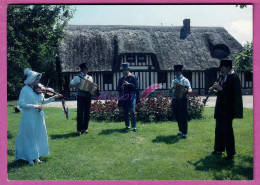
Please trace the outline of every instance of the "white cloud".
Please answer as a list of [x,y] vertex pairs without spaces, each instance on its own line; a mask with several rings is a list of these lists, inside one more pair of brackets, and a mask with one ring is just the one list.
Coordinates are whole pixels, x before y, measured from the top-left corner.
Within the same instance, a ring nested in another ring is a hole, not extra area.
[[253,35],[253,26],[252,21],[244,21],[240,20],[240,21],[233,22],[230,24],[226,26],[225,26],[228,32],[234,37],[243,45],[247,42],[245,41],[252,41]]

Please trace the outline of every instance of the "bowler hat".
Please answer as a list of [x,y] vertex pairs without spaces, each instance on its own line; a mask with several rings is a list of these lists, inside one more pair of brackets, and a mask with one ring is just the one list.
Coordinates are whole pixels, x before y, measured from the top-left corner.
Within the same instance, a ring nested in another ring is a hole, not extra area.
[[122,70],[129,70],[130,68],[128,63],[122,63]]
[[183,65],[174,65],[174,70],[175,72],[180,71],[182,71]]
[[224,59],[220,61],[220,65],[219,68],[221,68],[223,66],[232,68],[232,60],[228,59]]
[[79,65],[79,66],[81,70],[84,69],[88,69],[88,64],[87,63],[83,63]]

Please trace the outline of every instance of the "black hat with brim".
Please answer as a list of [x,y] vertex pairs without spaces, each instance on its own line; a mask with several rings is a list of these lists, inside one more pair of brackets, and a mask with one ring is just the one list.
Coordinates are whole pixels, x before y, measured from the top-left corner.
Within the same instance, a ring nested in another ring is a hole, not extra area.
[[224,59],[220,61],[220,65],[219,68],[221,68],[223,66],[232,68],[232,60],[228,59]]
[[81,70],[83,69],[87,69],[88,71],[88,64],[87,63],[83,63],[79,65],[79,66]]
[[182,71],[183,65],[175,65],[174,67],[174,71],[177,72],[178,71]]
[[122,63],[122,70],[129,70],[130,68],[128,63]]

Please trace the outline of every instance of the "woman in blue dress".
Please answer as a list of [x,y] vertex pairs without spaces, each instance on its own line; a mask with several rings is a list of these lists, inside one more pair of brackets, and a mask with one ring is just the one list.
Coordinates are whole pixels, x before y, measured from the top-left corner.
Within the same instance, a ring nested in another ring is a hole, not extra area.
[[20,93],[18,103],[18,107],[21,111],[22,116],[21,117],[18,133],[16,140],[15,149],[15,159],[22,159],[28,161],[31,166],[36,162],[41,162],[39,158],[44,155],[50,154],[49,153],[48,139],[47,132],[45,122],[45,115],[42,109],[42,104],[46,104],[55,100],[55,98],[58,98],[62,95],[56,95],[52,97],[45,99],[43,93],[36,93],[33,88],[38,84],[41,78],[42,74],[31,70],[27,67],[24,71],[25,79],[24,83],[25,85],[22,89]]

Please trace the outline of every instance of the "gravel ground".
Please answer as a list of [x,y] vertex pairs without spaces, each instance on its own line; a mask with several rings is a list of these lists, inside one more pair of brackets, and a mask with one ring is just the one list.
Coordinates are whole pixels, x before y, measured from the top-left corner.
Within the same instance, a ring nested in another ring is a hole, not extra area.
[[[246,95],[244,96],[243,97],[243,107],[246,108],[253,108],[253,96],[251,95]],[[206,104],[206,107],[215,107],[216,97],[217,96],[210,96]],[[44,107],[62,107],[61,101],[54,101],[56,102],[52,102],[48,104],[44,105]],[[77,107],[77,103],[76,100],[68,100],[70,101],[66,101],[66,106],[68,106],[70,108],[75,108]],[[205,96],[201,96],[203,100],[205,97]]]

